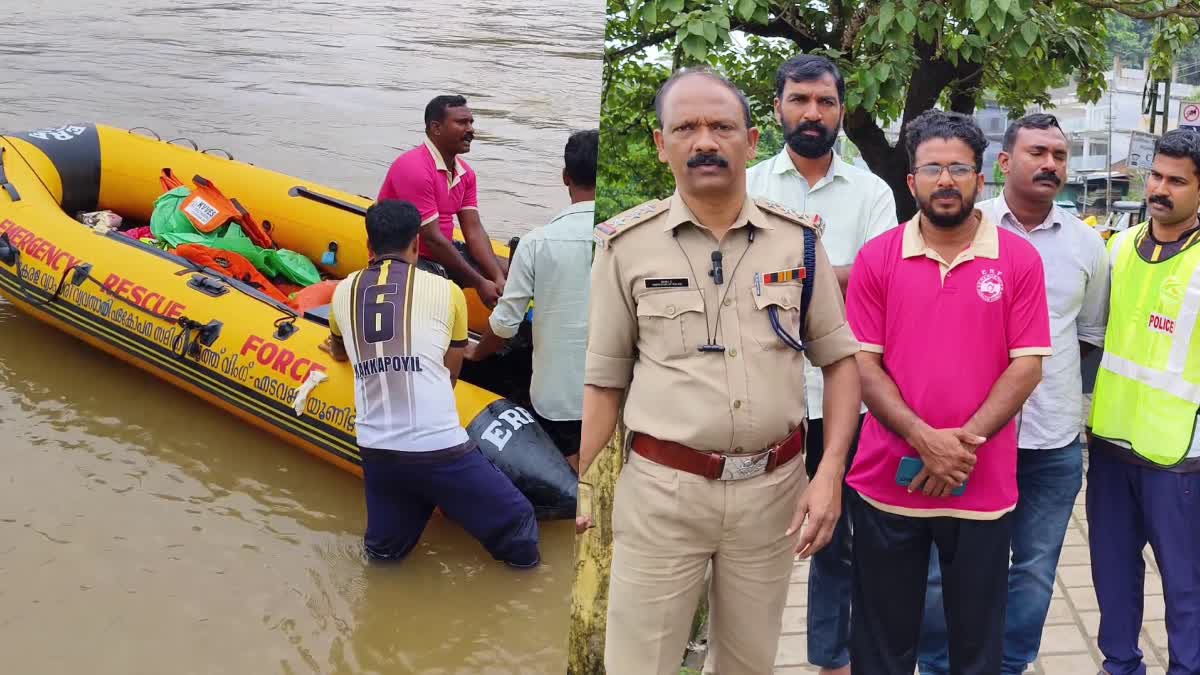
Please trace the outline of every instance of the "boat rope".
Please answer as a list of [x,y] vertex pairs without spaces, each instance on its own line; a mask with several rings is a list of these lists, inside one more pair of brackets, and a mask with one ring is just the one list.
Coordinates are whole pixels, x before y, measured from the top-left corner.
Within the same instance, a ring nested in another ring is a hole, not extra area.
[[152,129],[148,127],[135,127],[127,131],[131,134],[138,130],[144,130],[149,132],[153,135],[156,140],[161,141],[162,139],[160,135]]
[[29,283],[23,273],[23,266],[21,262],[21,253],[19,249],[11,245],[6,232],[0,238],[4,243],[8,245],[13,254],[14,260],[13,266],[16,272],[19,288],[24,299],[31,305],[37,307],[45,306],[58,299],[64,286],[68,274],[78,267],[80,263],[75,263],[65,268],[52,294],[47,299],[38,299],[29,289]]
[[169,144],[173,144],[177,141],[187,141],[191,146],[193,150],[198,151],[200,150],[198,145],[191,139],[184,137],[178,137],[180,138],[171,139],[165,142]]

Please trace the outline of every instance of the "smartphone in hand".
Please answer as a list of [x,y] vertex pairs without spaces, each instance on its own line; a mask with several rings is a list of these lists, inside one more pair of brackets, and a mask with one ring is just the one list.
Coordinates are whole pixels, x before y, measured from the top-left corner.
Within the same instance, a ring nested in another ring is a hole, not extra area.
[[[896,477],[897,484],[904,487],[908,487],[916,477],[924,466],[923,461],[918,457],[903,457],[900,462]],[[962,486],[954,489],[950,493],[951,496],[961,496],[965,491],[967,484],[965,480]]]

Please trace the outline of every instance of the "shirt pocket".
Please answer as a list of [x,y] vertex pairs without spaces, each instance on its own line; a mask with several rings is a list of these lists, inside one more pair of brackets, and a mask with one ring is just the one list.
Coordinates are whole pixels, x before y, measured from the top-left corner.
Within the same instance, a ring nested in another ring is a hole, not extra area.
[[692,353],[708,340],[703,296],[697,289],[646,293],[637,299],[637,310],[640,351],[656,358],[678,358]]
[[769,312],[774,309],[780,328],[795,340],[802,343],[799,331],[802,288],[801,283],[788,283],[777,285],[764,285],[761,290],[761,294],[754,295],[754,315],[749,322],[748,334],[760,349],[770,351],[791,349],[779,336],[773,327]]

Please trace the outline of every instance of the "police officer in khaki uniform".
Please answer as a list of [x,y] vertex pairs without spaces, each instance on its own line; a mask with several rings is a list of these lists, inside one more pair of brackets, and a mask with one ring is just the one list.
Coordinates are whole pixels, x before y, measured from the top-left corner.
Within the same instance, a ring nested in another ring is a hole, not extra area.
[[[648,203],[596,227],[597,251],[593,268],[581,451],[581,476],[612,435],[622,404],[632,451],[617,483],[613,516],[613,555],[606,638],[606,672],[624,675],[677,675],[709,560],[713,562],[708,670],[723,675],[769,675],[773,669],[794,552],[806,557],[828,543],[840,512],[841,486],[861,400],[855,358],[859,345],[846,322],[838,283],[811,220],[772,202],[747,198],[745,175],[758,141],[745,97],[730,81],[703,69],[674,74],[661,88],[655,103],[660,129],[654,132],[660,159],[671,166],[678,190],[671,198]],[[824,371],[825,456],[810,486],[801,460],[806,412],[803,372],[805,356]]]

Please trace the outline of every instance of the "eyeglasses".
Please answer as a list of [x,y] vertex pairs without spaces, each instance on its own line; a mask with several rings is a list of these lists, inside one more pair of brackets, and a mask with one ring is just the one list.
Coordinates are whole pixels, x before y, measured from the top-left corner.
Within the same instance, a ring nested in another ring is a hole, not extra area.
[[955,163],[945,167],[938,164],[927,164],[914,168],[914,174],[928,180],[935,180],[940,177],[944,170],[948,170],[952,178],[957,179],[962,179],[967,178],[976,173],[976,168],[971,165],[959,163]]

